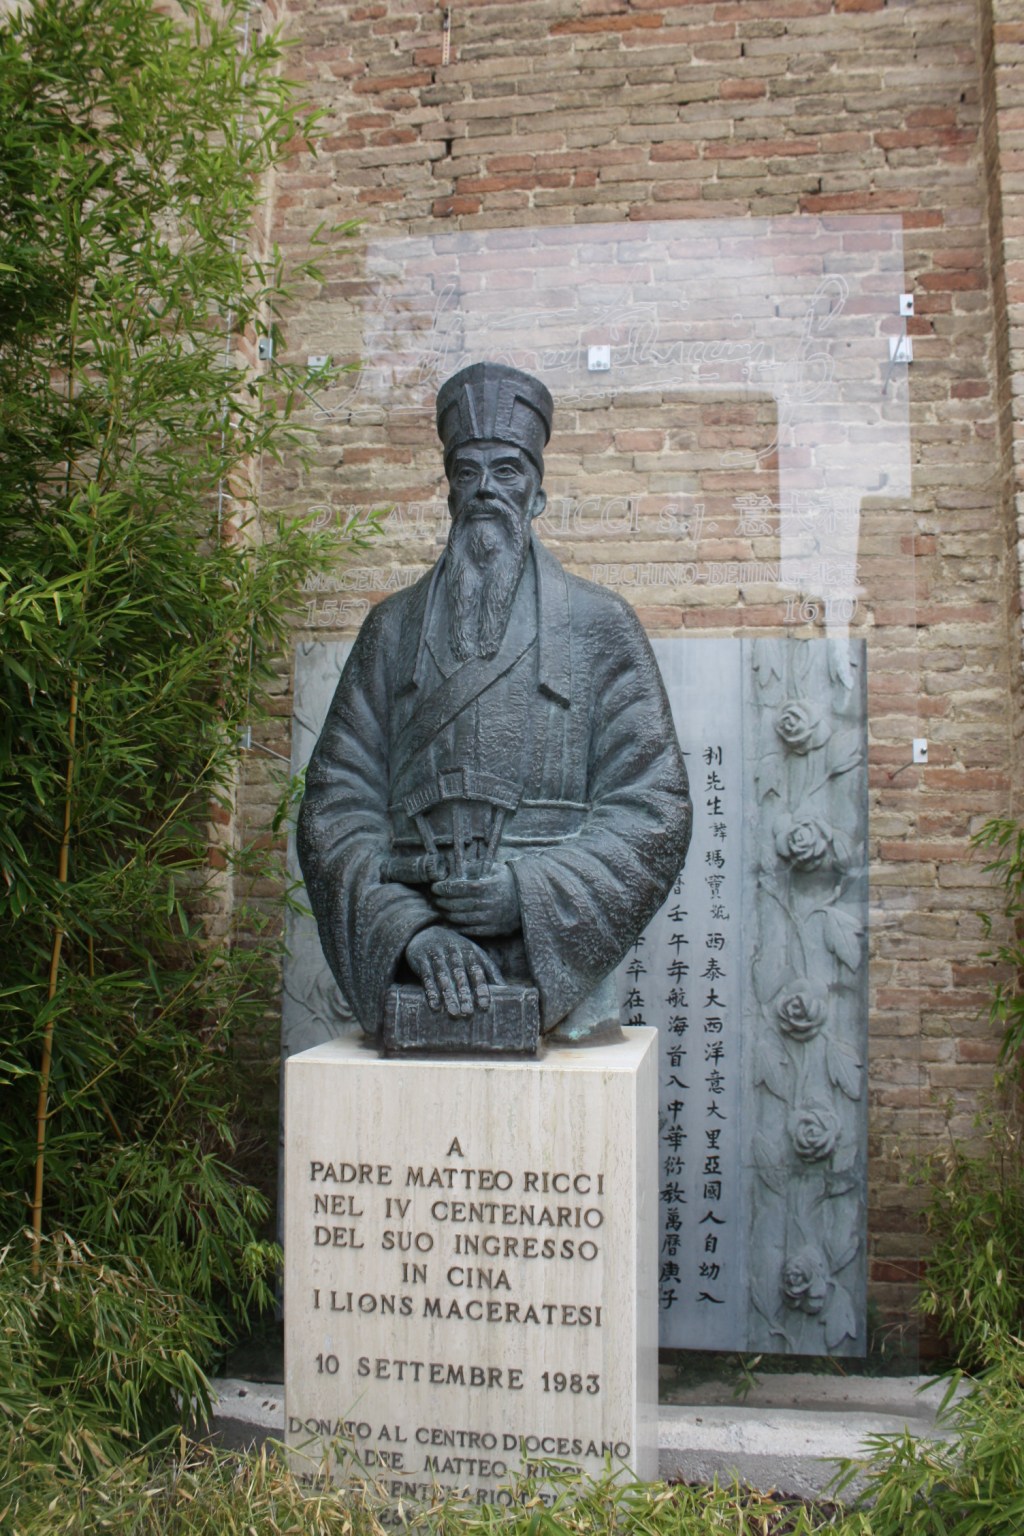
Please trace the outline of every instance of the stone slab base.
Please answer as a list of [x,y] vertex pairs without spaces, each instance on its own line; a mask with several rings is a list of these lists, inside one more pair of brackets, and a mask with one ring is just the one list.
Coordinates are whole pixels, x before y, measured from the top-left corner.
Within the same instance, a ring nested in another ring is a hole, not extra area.
[[[841,1459],[862,1457],[870,1435],[909,1431],[916,1439],[950,1438],[950,1431],[935,1419],[945,1385],[926,1387],[929,1378],[825,1378],[796,1373],[767,1379],[754,1393],[764,1393],[763,1403],[691,1402],[684,1405],[662,1405],[659,1411],[659,1477],[698,1484],[739,1479],[748,1486],[786,1496],[810,1499],[824,1495]],[[211,1431],[221,1444],[240,1449],[257,1448],[268,1440],[284,1440],[284,1385],[231,1379],[216,1381]],[[865,1481],[861,1479],[847,1491],[847,1498]]]
[[427,1498],[438,1485],[487,1499],[525,1463],[555,1458],[600,1475],[607,1455],[645,1479],[657,1475],[655,1272],[657,1203],[655,1030],[637,1028],[615,1045],[546,1046],[537,1060],[462,1058],[383,1060],[369,1044],[347,1038],[292,1056],[286,1070],[285,1246],[285,1436],[295,1468],[314,1477],[323,1461],[372,1473],[394,1498]]

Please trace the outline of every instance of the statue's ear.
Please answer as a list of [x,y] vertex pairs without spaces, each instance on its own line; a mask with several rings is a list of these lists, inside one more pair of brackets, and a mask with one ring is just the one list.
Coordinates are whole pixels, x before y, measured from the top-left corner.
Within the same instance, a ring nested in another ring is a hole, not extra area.
[[532,521],[541,516],[546,508],[547,500],[546,492],[539,487],[533,498],[530,509],[530,519]]

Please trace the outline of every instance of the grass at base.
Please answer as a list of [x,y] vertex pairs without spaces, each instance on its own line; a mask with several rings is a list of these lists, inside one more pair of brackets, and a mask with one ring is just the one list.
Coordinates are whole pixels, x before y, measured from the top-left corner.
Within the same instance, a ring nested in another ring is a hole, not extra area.
[[837,1503],[799,1503],[733,1485],[701,1487],[638,1482],[609,1466],[601,1480],[586,1479],[552,1462],[538,1464],[537,1478],[524,1478],[510,1486],[507,1503],[478,1505],[441,1495],[431,1504],[386,1504],[370,1485],[318,1488],[303,1486],[273,1449],[248,1456],[184,1439],[88,1474],[40,1459],[27,1422],[0,1441],[0,1532],[8,1536],[255,1536],[382,1536],[396,1528],[423,1536],[738,1536],[1020,1536],[1024,1528],[1024,1343],[1008,1339],[966,1396],[952,1404],[956,1378],[950,1378],[950,1441],[918,1440],[909,1434],[870,1437],[863,1460],[845,1468],[866,1474],[867,1493],[848,1505]]
[[247,1455],[182,1440],[176,1453],[135,1458],[87,1478],[41,1466],[8,1467],[0,1483],[0,1529],[11,1536],[93,1536],[106,1531],[122,1536],[387,1536],[396,1528],[428,1536],[570,1536],[622,1532],[662,1536],[806,1536],[836,1529],[834,1505],[816,1508],[734,1486],[693,1487],[631,1481],[611,1472],[601,1481],[579,1480],[551,1464],[543,1489],[531,1478],[513,1485],[511,1505],[471,1505],[450,1494],[428,1505],[386,1505],[370,1485],[315,1490],[300,1484],[275,1452]]

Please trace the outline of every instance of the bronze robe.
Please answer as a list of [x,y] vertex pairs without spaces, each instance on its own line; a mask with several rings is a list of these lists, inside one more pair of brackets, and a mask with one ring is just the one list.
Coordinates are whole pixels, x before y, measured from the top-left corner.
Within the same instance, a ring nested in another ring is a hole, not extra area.
[[396,980],[411,979],[402,960],[406,944],[418,930],[442,921],[425,888],[381,882],[380,870],[390,854],[422,852],[422,837],[401,803],[415,787],[446,770],[466,765],[521,785],[520,805],[503,823],[498,856],[512,867],[522,911],[522,935],[482,942],[509,981],[530,981],[540,993],[542,1028],[547,1032],[572,1015],[571,1035],[605,1020],[587,1019],[586,1003],[660,906],[685,858],[692,823],[687,777],[658,667],[641,626],[629,605],[604,589],[564,572],[556,559],[534,539],[497,657],[458,664],[448,650],[443,560],[415,586],[386,599],[368,615],[352,650],[309,765],[297,832],[300,861],[326,957],[343,993],[364,1028],[374,1034],[380,1026],[385,989]]

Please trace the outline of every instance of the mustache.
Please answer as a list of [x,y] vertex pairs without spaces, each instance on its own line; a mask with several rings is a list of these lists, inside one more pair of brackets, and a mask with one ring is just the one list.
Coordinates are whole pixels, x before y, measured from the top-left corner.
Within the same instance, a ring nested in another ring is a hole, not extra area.
[[489,545],[493,554],[495,539],[503,553],[518,556],[529,540],[529,530],[514,506],[497,500],[476,498],[463,507],[449,530],[448,547],[451,554],[478,559]]
[[514,504],[498,494],[488,492],[476,493],[460,511],[458,521],[475,514],[495,515],[505,520],[513,519],[518,523],[520,519]]

